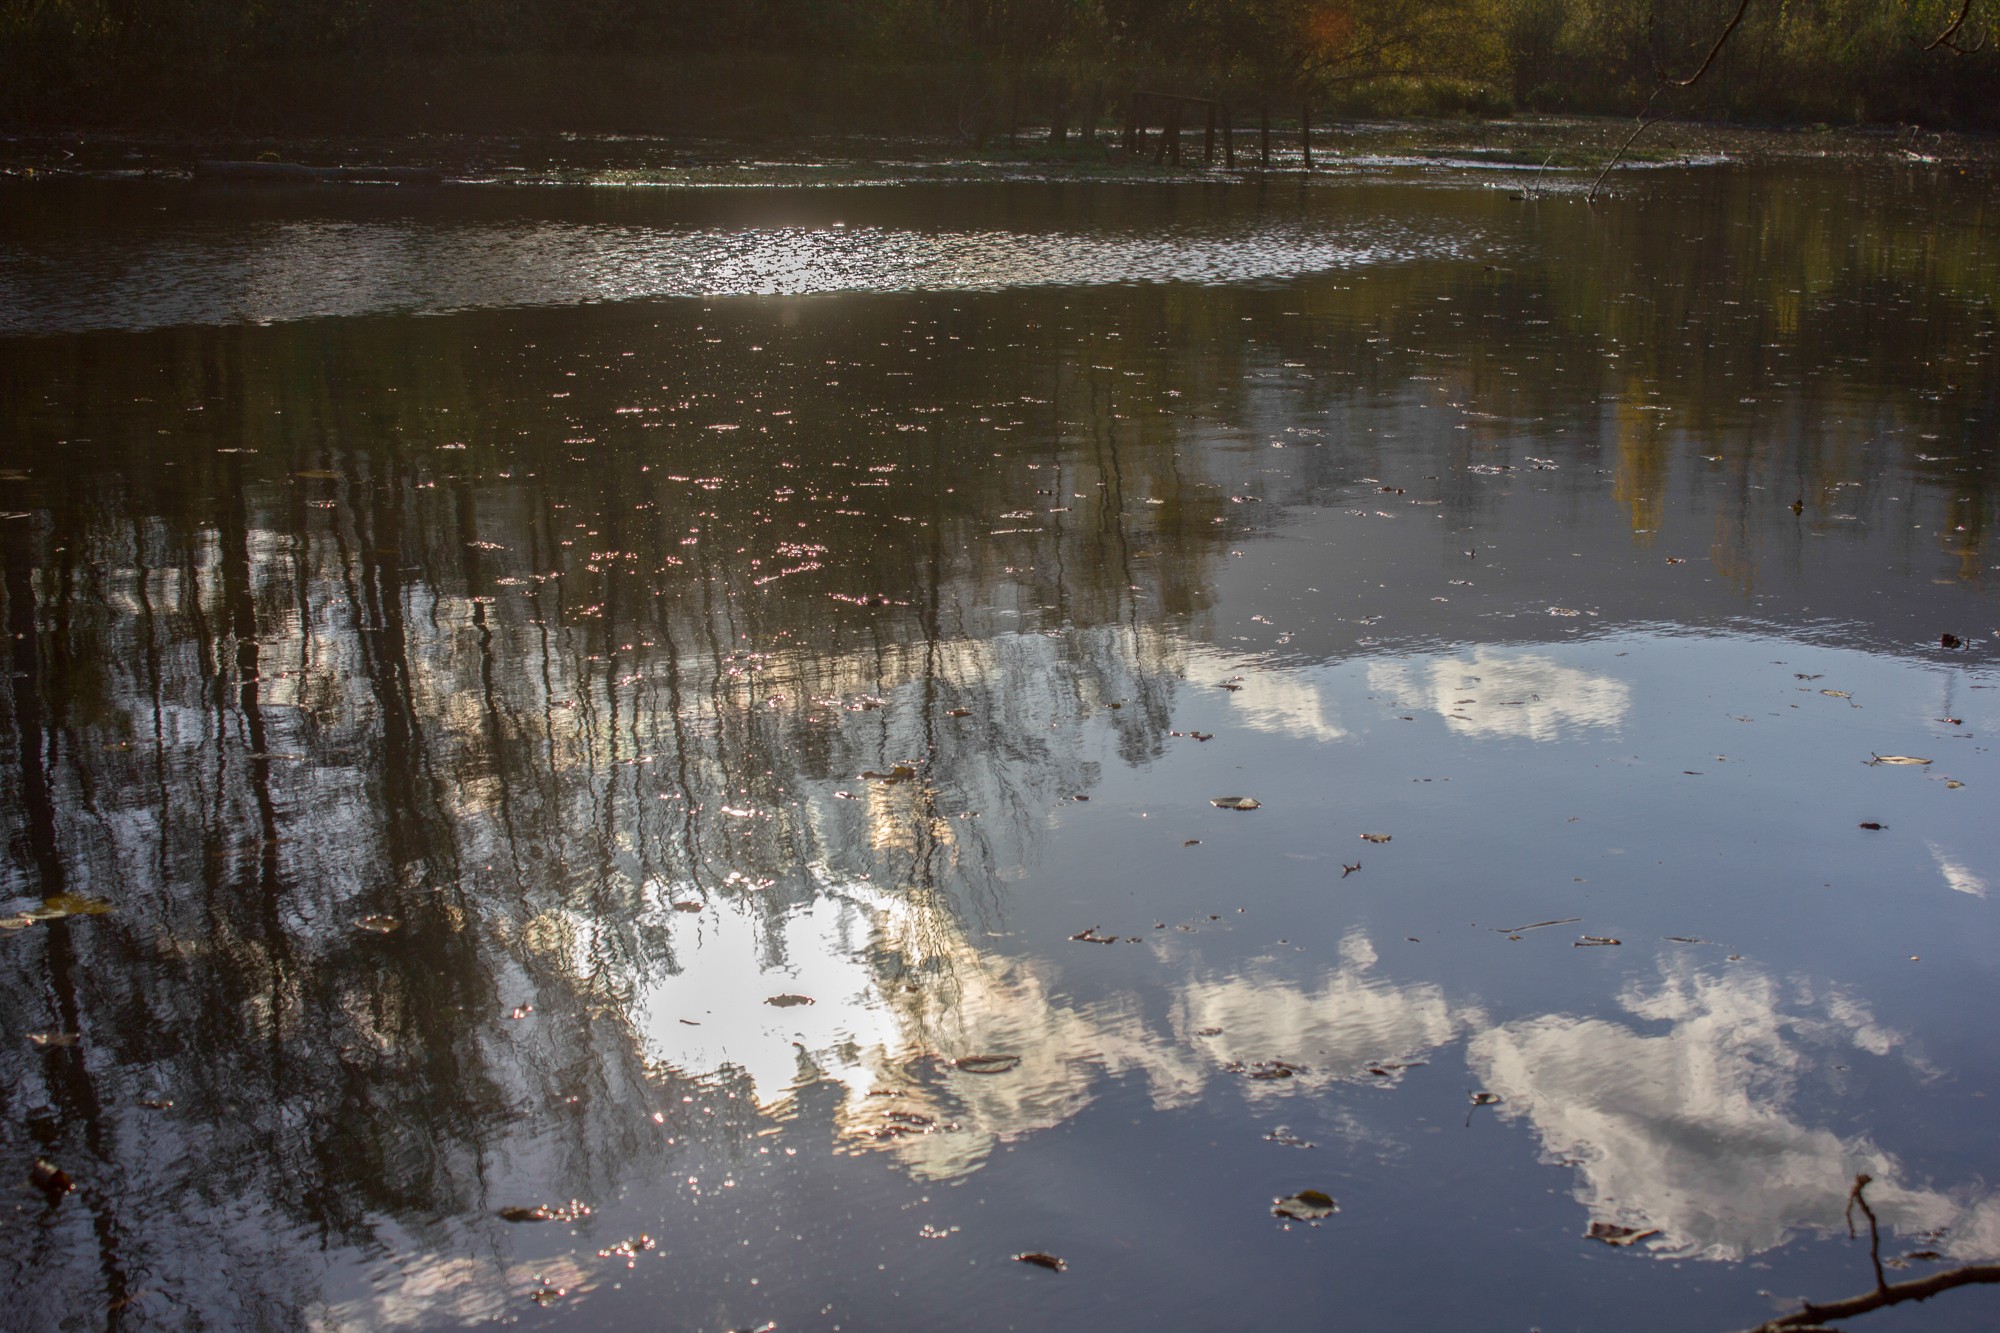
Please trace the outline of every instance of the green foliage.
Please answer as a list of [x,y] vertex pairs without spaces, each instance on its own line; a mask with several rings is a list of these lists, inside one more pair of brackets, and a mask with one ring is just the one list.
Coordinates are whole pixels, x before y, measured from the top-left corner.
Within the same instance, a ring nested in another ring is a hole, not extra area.
[[[318,120],[405,130],[442,127],[417,113],[437,99],[417,94],[429,80],[443,87],[479,68],[505,68],[514,83],[476,101],[508,125],[528,118],[567,126],[555,83],[606,62],[650,61],[655,91],[608,112],[603,88],[573,86],[577,113],[601,128],[670,129],[713,120],[669,91],[716,69],[794,57],[815,68],[802,82],[763,90],[762,100],[802,127],[952,128],[968,102],[1022,104],[1038,120],[1081,102],[1078,89],[1148,86],[1289,105],[1310,97],[1348,108],[1484,113],[1512,106],[1629,113],[1667,89],[1657,108],[1712,115],[1821,120],[1914,120],[1971,125],[2000,124],[2000,0],[1978,0],[1954,50],[1929,47],[1958,12],[1958,0],[1754,0],[1713,66],[1694,88],[1666,87],[1698,69],[1735,12],[1735,0],[0,0],[0,116],[15,122],[168,122],[297,128]],[[856,91],[860,105],[829,108],[823,99],[865,68],[888,83]],[[903,111],[882,116],[901,93]]]

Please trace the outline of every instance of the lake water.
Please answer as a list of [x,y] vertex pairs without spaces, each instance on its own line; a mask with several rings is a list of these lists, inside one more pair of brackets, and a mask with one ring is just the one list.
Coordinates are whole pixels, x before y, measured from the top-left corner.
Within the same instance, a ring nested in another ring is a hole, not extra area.
[[[0,877],[0,1270],[20,1329],[1270,1329],[1728,1330],[1873,1285],[1842,1213],[1863,1171],[1893,1279],[2000,1254],[2000,756],[2000,176],[1882,155],[1713,162],[1628,173],[1593,207],[1573,179],[1386,161],[1243,183],[940,182],[819,189],[240,189],[138,181],[0,186],[0,545],[9,636]],[[1991,1328],[2000,1299],[1979,1289],[1868,1317],[1870,1330]],[[74,1182],[53,1204],[23,1182],[41,1158]],[[1312,1221],[1273,1210],[1308,1189],[1338,1205]]]

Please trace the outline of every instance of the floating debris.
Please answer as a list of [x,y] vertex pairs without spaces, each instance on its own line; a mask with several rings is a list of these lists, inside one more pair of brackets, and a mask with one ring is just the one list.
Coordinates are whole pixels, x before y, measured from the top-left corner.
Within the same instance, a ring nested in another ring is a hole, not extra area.
[[1572,917],[1535,922],[1515,927],[1503,928],[1493,928],[1497,933],[1510,934],[1517,934],[1529,931],[1557,925],[1576,923],[1583,918]]
[[1891,755],[1885,756],[1872,754],[1869,766],[1882,765],[1913,766],[1929,765],[1933,762],[1931,759],[1904,755]]
[[1224,796],[1211,799],[1211,804],[1220,809],[1247,811],[1260,808],[1261,803],[1255,797],[1243,796]]
[[1313,1223],[1339,1212],[1339,1205],[1328,1193],[1317,1189],[1305,1189],[1292,1196],[1274,1200],[1271,1212],[1275,1217]]
[[552,1221],[575,1222],[591,1215],[592,1209],[579,1201],[573,1199],[563,1205],[552,1205],[516,1206],[499,1209],[496,1214],[503,1220],[513,1223],[535,1223]]
[[953,1066],[960,1071],[971,1074],[986,1075],[1000,1074],[1016,1068],[1022,1062],[1019,1055],[988,1054],[962,1057],[952,1060]]
[[1059,1257],[1041,1252],[1022,1252],[1011,1256],[1014,1261],[1039,1267],[1056,1272],[1064,1272],[1067,1267],[1066,1261]]
[[814,999],[805,995],[788,993],[769,997],[763,1002],[773,1007],[784,1008],[812,1005],[816,1003]]
[[1622,1247],[1632,1245],[1638,1241],[1660,1234],[1658,1228],[1642,1229],[1602,1222],[1591,1222],[1586,1237],[1609,1245]]
[[403,923],[397,917],[386,915],[373,915],[357,920],[354,924],[357,929],[367,932],[386,935],[400,928]]
[[1314,1143],[1292,1135],[1288,1127],[1280,1125],[1263,1136],[1266,1141],[1283,1146],[1301,1149],[1311,1149],[1317,1147]]
[[32,1165],[28,1180],[29,1185],[43,1193],[52,1207],[75,1188],[73,1180],[60,1168],[44,1159],[37,1158]]
[[1392,841],[1392,834],[1365,832],[1359,835],[1362,839],[1372,843],[1385,844]]
[[1598,947],[1617,946],[1623,944],[1621,939],[1614,937],[1584,935],[1573,943],[1573,947]]
[[71,893],[62,893],[46,898],[40,906],[23,911],[19,916],[29,922],[46,922],[81,916],[96,916],[109,914],[115,910],[112,904],[104,900]]
[[1502,1103],[1503,1099],[1500,1095],[1487,1091],[1475,1091],[1470,1094],[1470,1103],[1473,1107],[1496,1105]]
[[1101,934],[1095,925],[1072,935],[1068,938],[1073,941],[1106,944],[1114,944],[1120,941],[1118,936]]
[[26,1033],[27,1041],[41,1048],[65,1048],[77,1046],[81,1039],[80,1034],[68,1032],[52,1031]]

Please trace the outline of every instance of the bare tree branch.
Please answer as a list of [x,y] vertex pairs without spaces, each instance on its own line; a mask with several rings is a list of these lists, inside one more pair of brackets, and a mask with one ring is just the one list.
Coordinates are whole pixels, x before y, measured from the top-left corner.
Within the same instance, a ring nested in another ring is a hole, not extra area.
[[1957,1287],[1966,1285],[2000,1283],[2000,1264],[1964,1266],[1936,1273],[1924,1278],[1888,1286],[1854,1297],[1824,1304],[1805,1303],[1801,1311],[1760,1324],[1748,1333],[1811,1333],[1825,1328],[1832,1321],[1850,1318],[1875,1310],[1910,1301],[1921,1301]]
[[1869,1293],[1825,1304],[1803,1302],[1800,1311],[1767,1321],[1747,1333],[1838,1333],[1830,1327],[1834,1322],[1905,1302],[1920,1301],[1962,1285],[2000,1283],[2000,1264],[1966,1265],[1902,1284],[1887,1284],[1879,1252],[1880,1238],[1876,1217],[1863,1192],[1872,1179],[1866,1173],[1857,1175],[1848,1200],[1847,1221],[1851,1238],[1856,1235],[1852,1212],[1858,1206],[1870,1223],[1871,1257],[1878,1285]]
[[1985,44],[1984,39],[1970,46],[1961,46],[1954,40],[1966,22],[1972,9],[1975,0],[1965,0],[1954,21],[1940,35],[1923,48],[1926,53],[1942,47],[1957,54],[1969,54],[1982,49]]
[[[1670,81],[1681,87],[1690,87],[1700,80],[1708,71],[1747,13],[1750,0],[1741,0],[1738,10],[1720,34],[1706,58],[1695,72],[1686,79]],[[1967,0],[1968,6],[1972,0]]]

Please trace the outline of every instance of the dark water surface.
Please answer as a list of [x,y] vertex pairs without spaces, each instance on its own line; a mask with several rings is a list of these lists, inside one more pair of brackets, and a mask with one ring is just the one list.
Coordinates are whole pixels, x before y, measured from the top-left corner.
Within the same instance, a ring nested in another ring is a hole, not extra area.
[[[805,191],[235,191],[164,185],[11,186],[0,198],[0,540],[9,644],[0,873],[0,1246],[9,1328],[412,1330],[487,1325],[615,1329],[1729,1329],[1873,1283],[1841,1217],[1859,1171],[1905,1276],[2000,1253],[1999,824],[2000,218],[1990,169],[1728,164],[1653,172],[1600,206],[1411,169],[1256,185],[968,185]],[[1987,1329],[2000,1299],[1973,1289],[1867,1328]],[[1273,1201],[1312,1188],[1339,1202],[1316,1226],[1273,1216]],[[76,1182],[53,1208],[23,1182],[41,1157]],[[1596,1224],[1654,1233],[1622,1248],[1588,1237]]]

